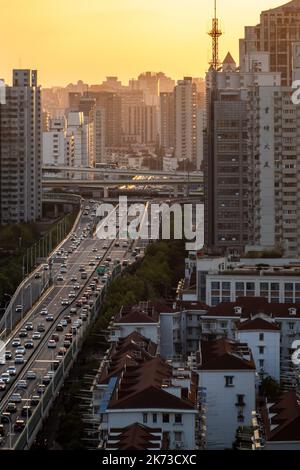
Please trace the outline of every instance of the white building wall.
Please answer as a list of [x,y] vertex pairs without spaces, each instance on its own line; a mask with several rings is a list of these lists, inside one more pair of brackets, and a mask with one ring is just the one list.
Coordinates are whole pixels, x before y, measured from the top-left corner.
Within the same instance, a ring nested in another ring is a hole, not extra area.
[[[199,386],[206,388],[207,399],[206,406],[207,448],[213,450],[219,450],[228,448],[232,448],[236,433],[237,428],[242,425],[250,426],[252,422],[252,413],[255,409],[255,371],[198,371],[199,379]],[[243,408],[244,422],[239,422],[238,419],[237,395],[245,395],[244,401],[246,406]],[[231,387],[225,387],[225,376],[233,376],[233,382],[235,384]]]
[[[243,343],[247,343],[252,352],[256,367],[258,373],[264,372],[265,376],[270,376],[277,381],[280,381],[280,331],[245,331],[238,331],[238,340]],[[264,353],[260,354],[260,347],[264,347]],[[263,340],[260,340],[260,334],[263,333]],[[263,367],[260,366],[260,361],[264,361]]]
[[[177,447],[177,443],[182,442],[184,450],[195,450],[196,446],[195,437],[196,411],[187,412],[186,410],[166,410],[146,408],[142,410],[135,410],[129,409],[125,410],[108,410],[107,416],[108,422],[103,424],[103,428],[110,430],[112,428],[122,428],[130,425],[136,423],[144,424],[150,427],[162,428],[164,433],[169,433],[170,441],[170,450],[175,450]],[[182,424],[176,424],[175,422],[175,414],[182,414]],[[169,423],[163,423],[163,414],[170,414]],[[176,441],[175,433],[182,433],[182,441]],[[157,414],[157,421],[153,423],[153,414]],[[147,422],[144,421],[144,415],[147,414]]]

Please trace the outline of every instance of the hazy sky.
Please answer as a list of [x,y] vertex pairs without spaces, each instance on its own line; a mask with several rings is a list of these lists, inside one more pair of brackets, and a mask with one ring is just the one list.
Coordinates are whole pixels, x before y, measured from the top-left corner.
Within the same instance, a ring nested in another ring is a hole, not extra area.
[[[162,71],[177,79],[184,75],[203,76],[210,58],[210,39],[207,35],[213,11],[213,0],[10,0],[0,0],[0,77],[10,82],[12,68],[37,68],[39,72],[39,80],[42,85],[63,85],[81,79],[89,83],[100,83],[107,75],[118,75],[124,82],[145,70]],[[225,32],[220,49],[222,58],[229,49],[238,61],[238,40],[243,34],[243,26],[259,23],[260,11],[286,3],[284,0],[252,0],[248,3],[241,0],[219,0],[219,13]]]

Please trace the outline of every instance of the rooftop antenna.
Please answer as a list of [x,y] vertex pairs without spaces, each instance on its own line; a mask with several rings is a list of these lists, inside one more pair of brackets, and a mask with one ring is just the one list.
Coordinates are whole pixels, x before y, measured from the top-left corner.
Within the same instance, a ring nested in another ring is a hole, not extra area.
[[222,35],[223,33],[220,27],[218,18],[217,17],[217,0],[214,0],[214,17],[212,20],[212,28],[208,33],[208,34],[212,39],[212,59],[210,62],[211,67],[213,70],[217,70],[220,65],[219,56],[219,39]]

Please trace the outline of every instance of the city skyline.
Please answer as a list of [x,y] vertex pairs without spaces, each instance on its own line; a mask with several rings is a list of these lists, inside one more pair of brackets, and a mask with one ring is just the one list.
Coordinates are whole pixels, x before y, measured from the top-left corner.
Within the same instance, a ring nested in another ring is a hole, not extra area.
[[[213,14],[213,1],[206,0],[205,5],[197,0],[188,0],[184,2],[166,0],[162,3],[157,0],[152,1],[150,7],[145,1],[127,0],[125,8],[121,0],[111,0],[108,5],[103,1],[90,0],[84,4],[75,0],[67,0],[63,2],[45,0],[42,5],[35,0],[30,0],[25,4],[19,0],[11,4],[2,6],[1,14],[3,21],[0,33],[0,41],[8,45],[2,51],[2,64],[0,76],[10,83],[10,70],[17,67],[39,69],[41,85],[46,86],[63,86],[81,79],[91,84],[101,82],[106,76],[117,75],[124,83],[146,70],[163,71],[174,79],[179,79],[185,76],[204,76],[211,54],[211,40],[207,34]],[[244,25],[258,23],[261,11],[281,5],[281,1],[267,0],[262,3],[255,0],[248,7],[247,18],[244,17],[244,8],[242,3],[236,0],[222,0],[218,6],[218,15],[225,33],[220,42],[220,58],[223,59],[229,49],[238,63],[238,39],[243,36]],[[9,41],[11,31],[15,31],[13,40]]]

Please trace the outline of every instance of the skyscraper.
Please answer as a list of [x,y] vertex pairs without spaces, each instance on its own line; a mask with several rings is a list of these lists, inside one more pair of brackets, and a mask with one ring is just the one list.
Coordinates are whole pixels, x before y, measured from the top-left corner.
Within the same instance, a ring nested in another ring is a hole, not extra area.
[[300,40],[300,0],[293,0],[283,5],[266,11],[261,12],[260,22],[257,26],[245,28],[245,38],[240,42],[241,56],[249,52],[258,51],[266,51],[270,53],[270,71],[281,73],[282,86],[291,86],[292,80],[292,47],[293,43]]
[[[239,71],[231,55],[227,55],[220,70],[210,69],[207,75],[207,130],[205,140],[205,156],[204,161],[205,183],[205,237],[206,245],[213,251],[232,253],[242,253],[250,238],[249,228],[252,222],[249,218],[249,170],[252,165],[254,156],[249,155],[249,138],[253,139],[253,132],[257,130],[257,125],[252,130],[248,126],[249,113],[247,113],[248,91],[251,87],[258,88],[264,85],[268,87],[280,85],[280,76],[269,72],[265,69],[258,71],[257,64],[264,64],[264,53],[260,56],[256,53],[255,60],[251,61],[252,67],[245,72]],[[247,131],[251,131],[250,137]]]
[[0,223],[4,224],[36,221],[42,214],[42,189],[41,185],[42,171],[42,141],[41,93],[37,78],[37,70],[13,70],[13,86],[6,86],[6,95],[5,104],[0,105],[0,151],[1,179],[0,192],[1,196],[0,203]]
[[164,151],[166,151],[169,149],[175,148],[175,101],[174,92],[165,92],[160,94],[160,144]]
[[175,156],[179,162],[187,160],[196,165],[197,153],[197,88],[195,83],[193,83],[193,79],[189,77],[185,77],[184,79],[179,81],[174,91],[175,95]]

